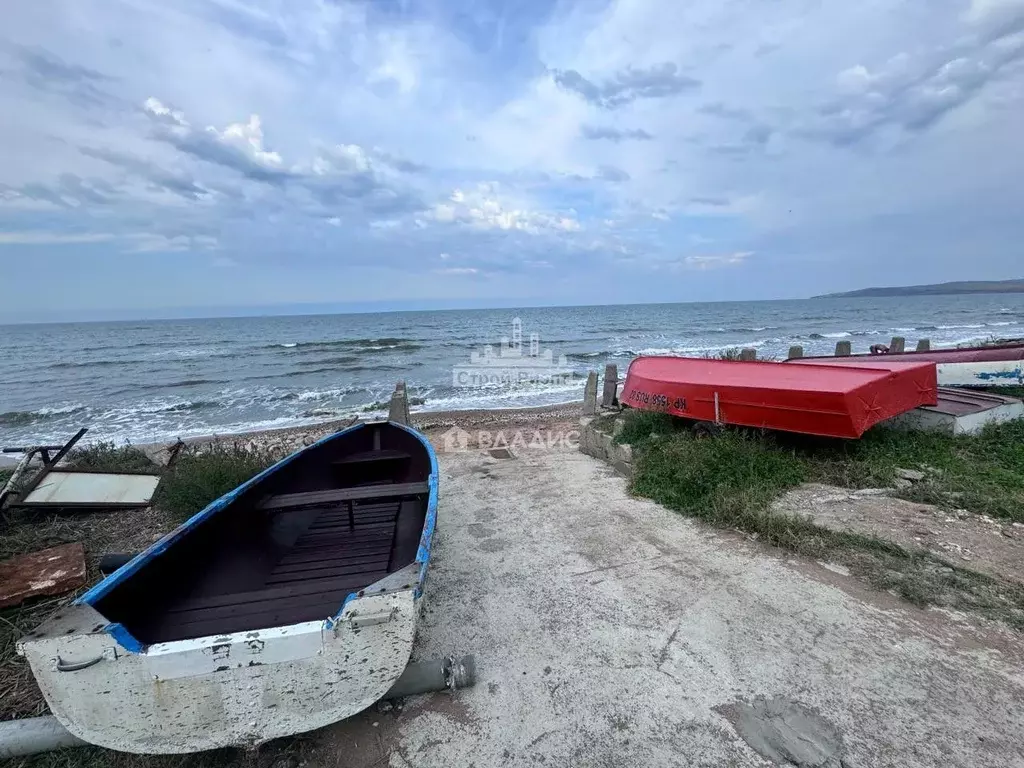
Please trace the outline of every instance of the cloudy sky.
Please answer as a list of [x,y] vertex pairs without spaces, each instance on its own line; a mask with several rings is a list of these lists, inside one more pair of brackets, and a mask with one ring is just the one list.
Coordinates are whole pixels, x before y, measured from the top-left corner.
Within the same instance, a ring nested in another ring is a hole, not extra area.
[[1024,0],[687,0],[544,1],[536,0],[276,0],[41,0],[6,4],[0,37],[0,314],[127,312],[302,303],[372,306],[549,304],[780,298],[872,285],[1024,276]]

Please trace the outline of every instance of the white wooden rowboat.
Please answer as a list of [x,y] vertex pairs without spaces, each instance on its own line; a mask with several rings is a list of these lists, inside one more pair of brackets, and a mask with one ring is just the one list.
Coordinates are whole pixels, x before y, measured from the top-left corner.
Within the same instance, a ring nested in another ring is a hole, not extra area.
[[404,671],[411,653],[437,515],[438,463],[428,440],[418,432],[396,423],[361,424],[330,436],[284,460],[214,502],[19,642],[53,714],[72,734],[92,744],[134,753],[185,753],[227,746],[252,745],[314,729],[356,714],[381,698]]

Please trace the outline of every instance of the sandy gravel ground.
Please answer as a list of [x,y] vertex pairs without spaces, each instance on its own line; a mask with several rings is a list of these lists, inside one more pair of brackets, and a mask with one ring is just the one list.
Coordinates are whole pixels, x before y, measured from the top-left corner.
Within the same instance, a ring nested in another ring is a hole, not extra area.
[[314,735],[318,745],[308,764],[351,768],[457,766],[768,766],[733,727],[736,703],[780,695],[813,711],[834,728],[839,740],[825,765],[835,768],[943,766],[969,768],[1022,766],[1024,660],[1017,634],[983,628],[936,611],[921,611],[809,562],[790,560],[736,536],[709,531],[650,502],[629,497],[625,482],[600,462],[576,451],[530,451],[499,460],[481,451],[442,454],[439,525],[416,656],[475,653],[480,680],[474,689],[410,699],[402,711],[370,711]]

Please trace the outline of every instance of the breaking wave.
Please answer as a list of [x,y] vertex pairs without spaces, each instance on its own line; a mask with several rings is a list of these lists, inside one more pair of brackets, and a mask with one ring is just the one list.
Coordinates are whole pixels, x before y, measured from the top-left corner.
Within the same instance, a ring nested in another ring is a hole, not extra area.
[[71,406],[48,408],[43,408],[33,411],[11,411],[0,414],[0,426],[24,426],[88,410],[86,406],[77,404]]

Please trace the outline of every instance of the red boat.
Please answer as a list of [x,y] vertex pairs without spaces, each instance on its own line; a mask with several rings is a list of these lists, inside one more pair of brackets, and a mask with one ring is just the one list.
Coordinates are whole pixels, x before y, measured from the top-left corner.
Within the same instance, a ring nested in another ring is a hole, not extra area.
[[672,357],[640,357],[631,362],[620,401],[629,407],[660,411],[693,420],[843,438],[857,438],[875,424],[923,405],[937,405],[936,364],[929,362],[908,362],[872,358],[859,365],[790,365],[772,362],[748,362]]
[[983,387],[1024,385],[1024,342],[976,347],[940,349],[925,351],[889,352],[883,347],[875,354],[865,355],[861,354],[844,357],[806,357],[794,359],[788,362],[812,362],[816,364],[848,364],[859,365],[866,361],[876,361],[880,359],[891,361],[932,362],[937,365],[938,382],[941,386],[954,387]]

